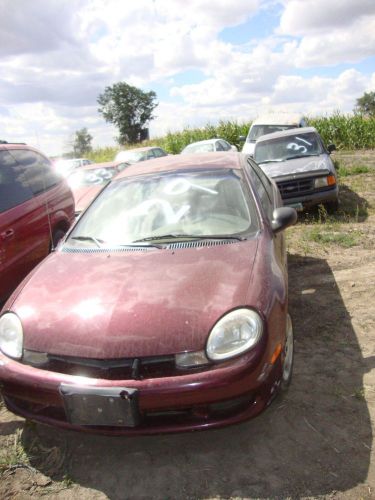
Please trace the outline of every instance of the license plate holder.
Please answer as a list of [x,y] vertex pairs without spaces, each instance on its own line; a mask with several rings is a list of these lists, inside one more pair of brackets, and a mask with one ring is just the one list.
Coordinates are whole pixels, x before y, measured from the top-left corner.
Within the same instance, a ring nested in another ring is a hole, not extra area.
[[87,426],[104,426],[127,427],[134,427],[140,424],[140,418],[138,402],[138,389],[123,387],[104,387],[78,386],[70,384],[60,384],[60,393],[64,403],[66,418],[71,424]]

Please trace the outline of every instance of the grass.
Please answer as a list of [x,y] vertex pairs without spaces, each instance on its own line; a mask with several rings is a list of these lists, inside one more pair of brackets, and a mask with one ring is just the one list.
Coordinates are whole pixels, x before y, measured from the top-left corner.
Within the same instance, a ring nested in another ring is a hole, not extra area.
[[361,233],[358,231],[353,231],[349,233],[343,232],[341,227],[336,227],[328,226],[322,229],[321,227],[315,226],[309,233],[308,237],[310,240],[323,245],[334,244],[344,248],[349,248],[358,245],[360,239]]
[[20,429],[16,431],[13,437],[13,443],[10,443],[10,445],[3,448],[0,452],[0,474],[12,468],[17,467],[29,467],[29,458],[21,443],[21,431]]
[[344,178],[350,176],[362,174],[371,172],[371,168],[365,165],[353,165],[352,167],[342,166],[338,169],[338,175],[339,179]]

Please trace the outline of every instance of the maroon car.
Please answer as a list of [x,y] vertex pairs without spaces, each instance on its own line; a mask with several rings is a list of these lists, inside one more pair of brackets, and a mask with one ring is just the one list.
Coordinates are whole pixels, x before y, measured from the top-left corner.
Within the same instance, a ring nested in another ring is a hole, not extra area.
[[75,213],[77,217],[90,203],[110,180],[130,164],[122,161],[112,161],[108,162],[91,164],[75,170],[67,179],[67,181],[72,190],[75,202]]
[[74,200],[71,191],[64,180],[54,170],[49,159],[35,149],[24,144],[11,144],[3,141],[0,145],[0,303],[4,300],[33,267],[45,257],[51,249],[66,232],[74,219]]
[[0,319],[0,384],[3,397],[9,410],[32,420],[71,429],[112,434],[144,434],[213,428],[238,422],[259,414],[290,381],[293,361],[293,332],[288,310],[286,253],[282,230],[296,221],[294,208],[282,207],[277,187],[253,161],[237,153],[211,153],[203,155],[170,156],[128,167],[105,188],[82,215],[55,252],[36,268],[4,306]]

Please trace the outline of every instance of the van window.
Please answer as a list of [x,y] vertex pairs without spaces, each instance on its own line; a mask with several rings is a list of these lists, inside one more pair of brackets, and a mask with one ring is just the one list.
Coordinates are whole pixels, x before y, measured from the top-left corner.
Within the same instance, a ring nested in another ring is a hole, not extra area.
[[28,183],[34,195],[37,195],[51,188],[60,182],[62,178],[53,169],[49,160],[38,153],[34,151],[25,149],[15,149],[10,151],[10,153],[14,159],[20,166],[24,167],[24,174],[27,178]]
[[24,167],[13,156],[13,151],[9,152],[3,149],[0,153],[0,213],[8,210],[29,200],[34,196]]

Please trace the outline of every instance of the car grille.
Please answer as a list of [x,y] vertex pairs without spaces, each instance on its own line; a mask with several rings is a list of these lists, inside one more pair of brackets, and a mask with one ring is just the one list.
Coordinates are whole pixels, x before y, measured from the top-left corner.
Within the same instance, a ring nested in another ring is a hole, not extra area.
[[314,178],[303,178],[299,179],[294,179],[286,181],[277,182],[278,187],[282,198],[284,199],[293,197],[297,195],[308,194],[314,192]]
[[[201,366],[197,368],[185,369],[176,368],[174,355],[166,356],[112,359],[106,360],[99,359],[49,355],[44,354],[46,361],[43,363],[37,363],[28,355],[28,351],[25,351],[23,359],[23,363],[40,369],[63,374],[110,380],[140,380],[153,378],[184,375],[188,372],[197,371],[203,371],[211,365]],[[35,359],[35,353],[33,353],[33,359]]]

